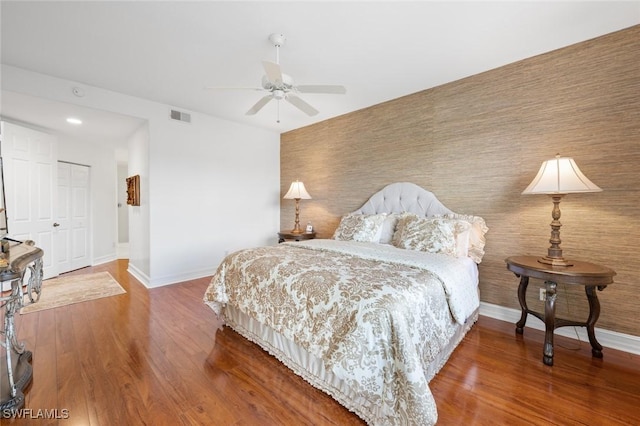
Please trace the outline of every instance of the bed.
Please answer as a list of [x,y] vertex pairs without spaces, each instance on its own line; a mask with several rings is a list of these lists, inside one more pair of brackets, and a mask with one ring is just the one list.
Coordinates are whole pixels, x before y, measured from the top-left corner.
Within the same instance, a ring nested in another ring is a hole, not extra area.
[[275,246],[252,248],[230,254],[221,262],[204,295],[204,301],[226,325],[263,348],[312,385],[327,393],[370,425],[419,424],[429,425],[437,422],[437,408],[428,385],[478,318],[479,303],[477,266],[484,253],[484,235],[488,230],[483,218],[451,212],[430,192],[410,182],[390,184],[372,196],[360,209],[344,215],[332,238],[285,243]]

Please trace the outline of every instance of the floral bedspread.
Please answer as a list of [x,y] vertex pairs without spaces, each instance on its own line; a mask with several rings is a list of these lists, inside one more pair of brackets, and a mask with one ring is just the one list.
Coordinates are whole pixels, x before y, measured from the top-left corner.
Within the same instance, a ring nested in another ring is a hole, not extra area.
[[[374,406],[380,407],[373,424],[436,424],[437,410],[423,370],[448,343],[454,332],[453,324],[478,307],[477,281],[460,272],[464,267],[459,259],[439,254],[421,253],[422,256],[392,247],[334,240],[315,240],[244,250],[231,254],[221,263],[203,299],[219,316],[223,317],[223,306],[228,303],[296,343],[310,353],[324,361],[326,367]],[[430,264],[435,265],[435,273],[428,268]]]

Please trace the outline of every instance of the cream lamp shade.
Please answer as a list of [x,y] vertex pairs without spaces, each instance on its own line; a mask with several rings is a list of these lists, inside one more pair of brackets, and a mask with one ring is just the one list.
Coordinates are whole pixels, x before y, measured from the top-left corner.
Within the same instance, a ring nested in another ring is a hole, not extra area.
[[599,192],[603,190],[589,180],[581,171],[573,159],[557,155],[554,159],[548,160],[543,162],[536,176],[522,194],[562,194],[586,192]]
[[296,180],[295,182],[292,182],[288,192],[284,195],[283,199],[310,199],[312,198],[307,191],[304,185],[304,183]]
[[293,230],[290,232],[293,234],[302,234],[303,232],[301,228],[300,229],[299,216],[300,211],[299,204],[299,199],[310,199],[312,198],[307,191],[303,183],[297,180],[294,182],[292,182],[288,192],[284,195],[284,199],[295,199],[295,222]]
[[571,262],[563,258],[561,246],[560,231],[561,224],[559,220],[561,215],[559,205],[563,196],[570,193],[600,192],[602,190],[585,176],[572,158],[562,157],[558,154],[555,158],[543,162],[536,176],[522,194],[546,194],[551,196],[554,206],[552,211],[551,234],[550,241],[551,245],[548,249],[548,255],[537,260],[542,263],[554,266],[572,266]]

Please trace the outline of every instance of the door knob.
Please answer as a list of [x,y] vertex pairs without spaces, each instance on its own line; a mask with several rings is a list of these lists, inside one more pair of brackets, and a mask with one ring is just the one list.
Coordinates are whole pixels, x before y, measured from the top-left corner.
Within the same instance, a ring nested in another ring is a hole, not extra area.
[[54,222],[53,227],[57,227],[61,225],[59,223],[55,223]]

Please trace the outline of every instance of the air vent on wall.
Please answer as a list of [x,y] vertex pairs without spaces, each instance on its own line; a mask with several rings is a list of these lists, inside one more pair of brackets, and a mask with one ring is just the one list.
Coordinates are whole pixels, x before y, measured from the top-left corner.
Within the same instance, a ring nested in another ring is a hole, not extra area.
[[191,115],[188,113],[183,112],[171,109],[170,112],[170,117],[171,119],[185,122],[190,123],[191,121]]

